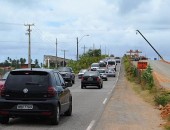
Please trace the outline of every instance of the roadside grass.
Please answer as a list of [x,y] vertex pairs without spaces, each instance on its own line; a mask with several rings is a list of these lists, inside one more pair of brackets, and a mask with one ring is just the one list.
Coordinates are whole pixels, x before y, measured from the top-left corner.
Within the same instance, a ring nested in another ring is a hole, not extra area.
[[158,92],[147,90],[148,89],[143,90],[141,86],[141,85],[131,81],[132,82],[128,81],[128,83],[137,94],[145,101],[149,103],[154,106],[155,106],[155,103],[154,99],[157,93]]
[[[124,64],[126,72],[126,77],[128,82],[126,83],[131,84],[128,86],[131,86],[134,91],[145,101],[156,107],[160,109],[159,107],[163,108],[164,107],[168,104],[170,103],[170,91],[162,88],[157,80],[154,76],[152,72],[152,69],[149,65],[148,68],[144,71],[142,71],[142,74],[140,71],[138,72],[137,68],[132,64],[128,57],[124,57]],[[166,120],[165,118],[166,124],[163,125],[163,126],[165,130],[170,130],[170,112],[167,116]],[[170,109],[166,110],[169,111],[170,111]]]

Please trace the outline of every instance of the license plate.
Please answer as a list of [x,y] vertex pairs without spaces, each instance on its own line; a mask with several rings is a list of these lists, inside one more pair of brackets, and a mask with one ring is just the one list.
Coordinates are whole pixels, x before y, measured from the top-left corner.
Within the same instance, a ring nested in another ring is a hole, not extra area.
[[90,77],[89,76],[88,81],[93,81],[93,79],[94,78]]
[[17,109],[33,109],[33,105],[31,104],[18,104],[17,107]]

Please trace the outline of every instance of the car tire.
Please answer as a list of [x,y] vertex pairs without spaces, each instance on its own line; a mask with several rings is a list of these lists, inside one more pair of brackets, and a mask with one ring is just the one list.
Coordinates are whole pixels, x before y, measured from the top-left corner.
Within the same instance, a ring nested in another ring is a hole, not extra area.
[[83,89],[87,87],[85,85],[81,85],[81,89]]
[[9,120],[9,117],[7,116],[0,116],[0,123],[3,124],[8,124]]
[[60,120],[60,109],[58,104],[57,106],[54,113],[53,117],[51,119],[51,124],[54,125],[58,125]]
[[75,80],[76,79],[72,80],[72,83],[75,84]]
[[103,88],[103,84],[101,84],[101,88]]
[[66,116],[71,116],[72,114],[72,100],[71,100],[69,105],[69,109],[64,113]]
[[70,86],[74,85],[73,84],[72,81],[73,80],[69,81]]

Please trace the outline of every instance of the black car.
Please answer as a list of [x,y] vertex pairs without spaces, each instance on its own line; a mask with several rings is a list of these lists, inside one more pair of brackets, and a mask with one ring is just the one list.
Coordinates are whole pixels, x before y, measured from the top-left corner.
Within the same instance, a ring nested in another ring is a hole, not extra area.
[[103,81],[101,77],[99,72],[97,71],[86,71],[83,76],[81,80],[81,86],[82,90],[84,88],[86,88],[86,86],[97,86],[100,90],[103,86]]
[[71,85],[75,83],[75,75],[71,67],[59,67],[58,70],[66,82],[69,82]]
[[0,121],[3,125],[9,122],[9,118],[22,117],[45,117],[49,118],[50,123],[53,124],[57,125],[59,123],[60,115],[63,114],[68,115],[66,116],[71,116],[72,112],[72,96],[69,89],[67,85],[60,74],[57,70],[47,69],[17,69],[19,70],[14,70],[10,72],[4,85],[1,89],[0,92]]

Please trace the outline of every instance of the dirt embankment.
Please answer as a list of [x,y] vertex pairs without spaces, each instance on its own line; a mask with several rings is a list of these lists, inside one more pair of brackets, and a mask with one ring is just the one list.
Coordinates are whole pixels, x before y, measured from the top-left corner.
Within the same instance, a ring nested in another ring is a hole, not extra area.
[[134,91],[124,76],[124,71],[123,66],[120,73],[120,76],[117,84],[108,103],[107,104],[105,109],[98,124],[96,126],[95,130],[161,130],[163,129],[160,124],[162,124],[163,120],[160,116],[160,111],[153,106],[146,102],[140,97]]

